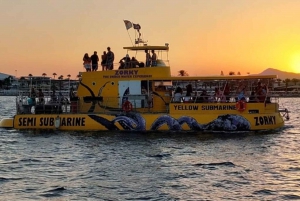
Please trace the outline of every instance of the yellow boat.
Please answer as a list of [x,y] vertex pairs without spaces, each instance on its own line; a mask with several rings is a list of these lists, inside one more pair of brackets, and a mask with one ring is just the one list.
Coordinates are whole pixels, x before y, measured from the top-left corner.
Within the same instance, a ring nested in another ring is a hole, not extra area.
[[[141,46],[123,47],[128,52],[143,53],[143,58],[145,58],[144,52],[154,50],[158,56],[157,60],[151,65],[147,67],[141,62],[135,64],[131,62],[117,70],[112,70],[89,72],[82,72],[77,91],[77,97],[71,99],[71,104],[49,100],[37,104],[33,106],[28,103],[27,97],[18,96],[16,100],[17,106],[17,114],[11,118],[1,119],[0,127],[4,128],[25,129],[48,129],[86,131],[119,130],[142,131],[153,131],[157,130],[176,131],[243,131],[276,129],[284,126],[284,117],[288,117],[288,110],[279,108],[278,97],[273,97],[271,92],[273,82],[277,76],[273,75],[264,76],[256,75],[241,76],[237,75],[223,76],[172,76],[167,56],[169,49],[168,44],[161,46],[149,46],[145,44]],[[250,91],[256,92],[258,82],[266,85],[265,95],[262,100],[257,94],[250,95]],[[192,88],[192,94],[185,94],[185,87]],[[244,96],[240,98],[240,87]],[[180,93],[173,93],[180,88]]]

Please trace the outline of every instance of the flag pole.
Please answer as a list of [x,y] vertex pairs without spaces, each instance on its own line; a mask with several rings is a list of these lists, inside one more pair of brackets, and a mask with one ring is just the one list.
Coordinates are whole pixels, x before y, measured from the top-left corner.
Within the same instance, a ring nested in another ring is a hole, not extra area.
[[127,31],[128,35],[132,44],[132,46],[134,46],[130,35],[128,29]]

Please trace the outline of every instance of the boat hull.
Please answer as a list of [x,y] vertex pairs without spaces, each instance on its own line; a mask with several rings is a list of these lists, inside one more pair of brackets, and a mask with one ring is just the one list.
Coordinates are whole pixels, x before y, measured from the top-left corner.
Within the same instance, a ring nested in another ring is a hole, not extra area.
[[139,113],[131,112],[129,113],[121,113],[116,115],[98,114],[24,114],[16,115],[12,118],[3,119],[0,123],[0,127],[6,128],[25,129],[56,129],[60,130],[95,131],[107,130],[114,131],[120,130],[135,131],[153,131],[157,130],[176,131],[239,131],[262,130],[267,130],[280,128],[284,125],[284,121],[280,113],[256,114],[250,114],[246,113],[242,114],[194,114],[188,115],[176,114],[172,115],[166,114]]

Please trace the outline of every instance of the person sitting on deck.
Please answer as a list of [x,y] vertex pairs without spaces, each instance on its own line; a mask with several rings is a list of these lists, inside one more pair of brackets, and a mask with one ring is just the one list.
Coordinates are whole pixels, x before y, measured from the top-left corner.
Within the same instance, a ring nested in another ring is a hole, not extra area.
[[131,67],[133,68],[140,67],[140,65],[138,61],[135,57],[132,57],[131,62]]
[[208,95],[206,90],[203,90],[201,94],[200,93],[200,97],[197,97],[196,102],[199,103],[205,103],[209,102],[208,99]]
[[30,105],[35,105],[36,103],[36,93],[34,88],[33,86],[30,92],[29,99],[28,98],[29,101],[27,102],[30,102]]
[[63,92],[59,92],[58,98],[57,102],[62,105],[69,104],[70,103],[68,99],[69,98],[63,97],[65,96],[61,93]]
[[42,91],[42,89],[39,89],[38,95],[39,103],[40,104],[44,103],[44,95]]
[[260,102],[264,102],[265,100],[266,93],[266,89],[264,89],[261,83],[262,82],[258,82],[256,89],[256,95],[259,103]]
[[224,90],[223,93],[224,99],[225,97],[226,102],[229,102],[230,100],[230,95],[229,97],[230,93],[230,88],[229,83],[225,83],[223,90]]
[[120,64],[119,69],[123,69],[130,68],[130,64],[131,64],[130,58],[128,54],[126,54],[126,56],[122,58],[119,62]]
[[245,101],[246,100],[245,95],[246,91],[246,87],[243,85],[239,88],[238,92],[237,101]]
[[53,102],[57,102],[57,97],[55,93],[55,90],[53,90],[50,98],[51,98],[50,101]]
[[223,96],[222,92],[219,88],[215,88],[214,100],[215,98],[214,102],[220,102]]
[[249,97],[249,102],[251,103],[258,102],[257,97],[256,99],[255,91],[252,91]]
[[266,102],[270,103],[270,97],[267,97],[268,90],[266,85],[262,86],[262,94],[260,102]]
[[181,102],[182,100],[182,92],[183,92],[181,87],[177,87],[175,91],[174,98],[174,102]]
[[69,95],[70,99],[77,98],[75,93],[74,90],[73,85],[70,89]]
[[191,101],[191,97],[192,95],[193,89],[191,84],[188,84],[186,87],[186,96],[184,98],[184,102],[190,102]]

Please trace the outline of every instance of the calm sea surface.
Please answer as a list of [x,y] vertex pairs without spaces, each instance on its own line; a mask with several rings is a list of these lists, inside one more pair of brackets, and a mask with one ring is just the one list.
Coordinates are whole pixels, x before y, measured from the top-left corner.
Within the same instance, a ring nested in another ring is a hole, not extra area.
[[[211,133],[146,133],[80,132],[44,132],[23,131],[0,129],[0,200],[145,200],[288,200],[300,200],[300,99],[291,98],[280,100],[280,104],[286,106],[292,111],[290,120],[282,130],[254,133],[221,134]],[[9,117],[15,114],[15,97],[0,97],[0,118]]]

